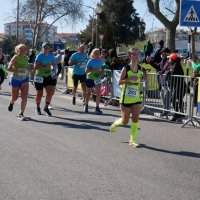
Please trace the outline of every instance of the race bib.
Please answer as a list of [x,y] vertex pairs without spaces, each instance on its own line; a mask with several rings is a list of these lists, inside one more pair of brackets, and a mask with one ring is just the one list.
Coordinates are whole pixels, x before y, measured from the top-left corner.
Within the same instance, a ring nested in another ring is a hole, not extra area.
[[44,78],[40,76],[34,76],[34,82],[39,83],[43,83]]
[[97,85],[101,85],[101,79],[96,79],[98,80],[94,80],[94,84]]
[[29,71],[24,69],[19,69],[19,72],[16,74],[19,76],[27,76],[29,73]]
[[81,63],[83,64],[79,67],[82,68],[86,68],[86,64],[85,63]]
[[137,93],[138,89],[129,87],[130,86],[127,86],[125,94],[125,96],[132,97],[137,97],[138,96]]

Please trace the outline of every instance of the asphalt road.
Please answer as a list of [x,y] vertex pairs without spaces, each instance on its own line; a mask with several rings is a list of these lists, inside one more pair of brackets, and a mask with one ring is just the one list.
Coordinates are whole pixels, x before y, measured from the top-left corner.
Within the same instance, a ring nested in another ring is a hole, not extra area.
[[0,133],[0,200],[200,200],[200,129],[187,126],[182,129],[180,124],[171,123],[167,121],[151,116],[142,114],[140,118],[138,138],[138,142],[142,144],[142,148],[135,149],[128,146],[129,135],[130,127],[120,127],[116,133],[110,134],[108,130],[112,122],[116,118],[120,115],[119,108],[110,106],[106,107],[102,106],[104,114],[101,116],[94,114],[94,104],[92,103],[89,109],[91,114],[86,114],[82,112],[81,100],[77,100],[77,106],[71,105],[71,95],[64,95],[60,92],[56,92],[52,104],[54,108],[52,111],[53,117],[41,116],[37,116],[34,111],[35,107],[34,99],[35,95],[34,89],[32,85],[30,87],[30,93],[25,116],[29,117],[29,121],[20,121],[15,117],[19,112],[19,107],[20,99],[15,103],[13,112],[8,112],[7,108],[10,96],[8,84],[8,80],[6,80],[0,92],[0,124],[1,128]]

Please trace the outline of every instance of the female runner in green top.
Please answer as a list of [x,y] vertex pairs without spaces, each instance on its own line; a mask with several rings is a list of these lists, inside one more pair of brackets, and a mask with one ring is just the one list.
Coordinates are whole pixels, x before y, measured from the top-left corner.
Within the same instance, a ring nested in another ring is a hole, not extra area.
[[21,92],[21,100],[22,98],[21,105],[21,109],[20,113],[18,117],[21,120],[25,120],[24,115],[25,107],[26,107],[29,89],[29,80],[30,66],[28,62],[28,58],[26,55],[26,47],[24,44],[20,44],[15,47],[15,49],[16,55],[12,58],[8,66],[8,71],[12,72],[12,76],[11,76],[9,84],[10,84],[12,88],[11,91],[11,96],[10,103],[7,110],[11,112],[13,110],[13,106],[15,102],[18,98],[19,96],[19,92]]
[[142,70],[140,65],[138,65],[139,55],[139,53],[137,49],[131,48],[128,53],[130,60],[130,64],[124,67],[123,67],[118,83],[120,85],[122,85],[122,89],[120,101],[121,107],[121,118],[118,119],[114,121],[110,128],[110,133],[115,132],[120,125],[127,125],[129,121],[130,115],[131,112],[132,114],[131,131],[129,145],[133,146],[134,147],[139,147],[139,145],[136,141],[136,136],[138,128],[138,124],[140,111],[141,98],[140,91],[140,84],[146,77],[146,72],[144,69]]

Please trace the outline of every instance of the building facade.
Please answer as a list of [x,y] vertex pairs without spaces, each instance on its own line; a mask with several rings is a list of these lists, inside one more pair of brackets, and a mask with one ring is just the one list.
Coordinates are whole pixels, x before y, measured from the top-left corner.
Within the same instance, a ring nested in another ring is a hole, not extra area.
[[[26,43],[27,42],[32,43],[33,37],[33,32],[29,22],[27,21],[19,21],[18,26],[18,35],[19,41]],[[42,33],[44,32],[46,33],[39,38],[39,42],[41,43],[45,41],[48,41],[53,43],[55,39],[55,36],[57,32],[57,27],[53,25],[49,28],[49,30],[45,32],[46,28],[50,25],[46,23],[42,23],[40,27],[40,33]],[[7,36],[17,36],[17,23],[15,20],[14,22],[6,23],[4,25],[4,35]]]
[[[178,49],[187,49],[188,47],[188,37],[189,31],[188,31],[181,29],[177,29],[176,32],[176,39],[175,37],[176,47]],[[145,36],[151,40],[154,45],[155,43],[155,48],[157,48],[158,44],[159,41],[162,40],[166,43],[166,30],[164,27],[163,29],[159,29],[153,32],[147,32]],[[195,36],[195,44],[196,50],[200,51],[200,32],[197,32]]]

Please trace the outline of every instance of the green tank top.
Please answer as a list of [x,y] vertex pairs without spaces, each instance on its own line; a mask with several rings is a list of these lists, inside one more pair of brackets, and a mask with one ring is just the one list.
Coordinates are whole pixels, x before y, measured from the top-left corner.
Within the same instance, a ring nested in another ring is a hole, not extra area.
[[16,56],[16,61],[14,67],[13,65],[13,69],[23,69],[24,71],[24,73],[20,73],[14,72],[13,75],[14,77],[21,78],[25,78],[29,76],[29,72],[28,71],[30,67],[29,68],[28,57],[26,56]]
[[138,65],[138,70],[137,72],[133,72],[130,67],[129,65],[128,65],[124,67],[126,67],[126,73],[127,71],[126,78],[133,76],[137,76],[138,77],[137,81],[127,83],[122,85],[122,90],[121,94],[120,103],[126,104],[130,104],[134,103],[141,102],[140,87],[141,79],[143,75],[141,70],[141,66]]

